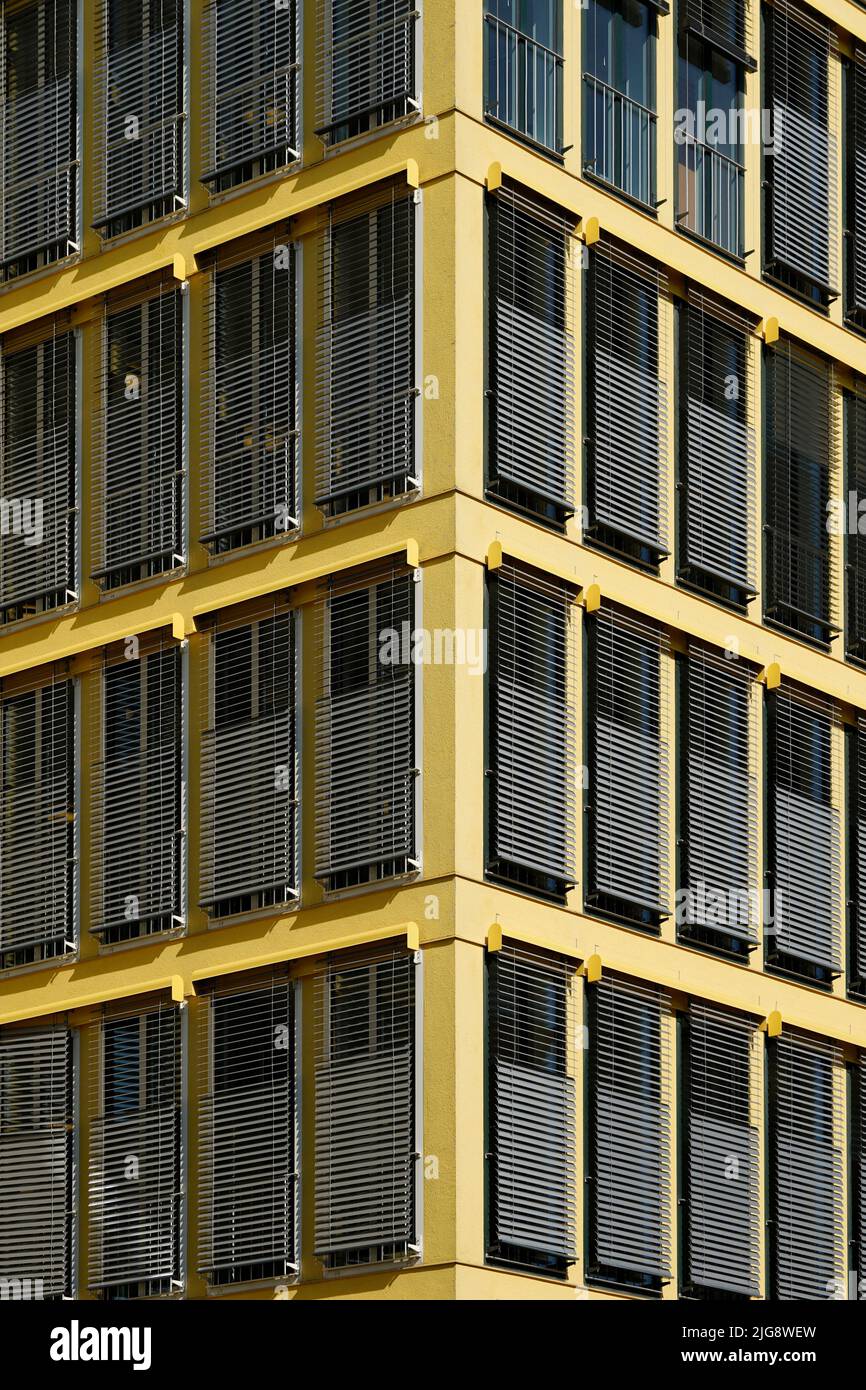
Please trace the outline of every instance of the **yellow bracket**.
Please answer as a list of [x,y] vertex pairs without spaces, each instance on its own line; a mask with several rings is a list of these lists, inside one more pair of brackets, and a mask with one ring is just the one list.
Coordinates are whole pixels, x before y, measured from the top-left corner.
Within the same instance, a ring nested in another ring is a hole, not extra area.
[[578,230],[578,235],[587,247],[591,246],[598,242],[600,238],[600,229],[598,217],[590,217],[581,219]]
[[586,612],[591,613],[596,612],[601,606],[601,592],[598,584],[591,584],[581,591],[581,599]]
[[502,948],[503,940],[503,936],[501,924],[497,922],[488,927],[486,944],[488,952],[493,953],[499,952]]
[[601,957],[597,954],[593,954],[586,958],[578,973],[584,975],[588,983],[596,983],[602,979],[602,962]]
[[488,169],[486,179],[486,186],[489,192],[496,192],[502,185],[502,167],[500,162],[493,162]]
[[778,341],[780,334],[779,322],[777,317],[773,316],[764,319],[759,326],[758,331],[766,344],[772,344]]
[[182,282],[188,282],[192,276],[197,273],[199,269],[194,252],[177,251],[173,254],[172,269],[174,278]]
[[760,1031],[765,1031],[769,1038],[780,1036],[783,1030],[782,1017],[780,1012],[777,1010],[769,1013],[759,1026]]
[[768,690],[772,690],[778,688],[781,684],[781,671],[779,663],[774,662],[767,665],[759,674],[757,679],[763,682]]

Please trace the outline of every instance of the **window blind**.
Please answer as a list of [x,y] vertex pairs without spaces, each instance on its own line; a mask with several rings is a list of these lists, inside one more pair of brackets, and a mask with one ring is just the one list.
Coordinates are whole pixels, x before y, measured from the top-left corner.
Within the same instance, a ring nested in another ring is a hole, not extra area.
[[743,64],[752,71],[757,65],[751,56],[754,44],[753,25],[753,0],[686,0],[681,17],[683,27],[699,36],[712,46],[736,61],[748,60]]
[[848,316],[860,323],[866,311],[866,50],[855,47],[853,57],[847,69],[846,102],[846,165],[845,169],[846,255],[846,311]]
[[856,731],[852,731],[851,749],[853,754],[848,771],[848,876],[850,888],[851,934],[851,953],[848,966],[848,989],[858,994],[866,994],[866,717],[858,715]]
[[850,500],[852,493],[856,499],[855,506],[866,496],[866,391],[862,387],[844,394],[846,478],[844,507],[846,582],[846,621],[845,644],[846,654],[857,661],[866,662],[866,536],[859,533],[860,513],[855,526],[851,527]]
[[64,1024],[0,1028],[0,1277],[17,1297],[57,1299],[73,1295],[73,1216],[75,1200],[73,1182],[73,1065],[72,1034]]
[[319,76],[317,94],[317,133],[328,144],[369,131],[417,110],[415,64],[415,25],[420,13],[413,0],[324,0],[318,5],[317,58]]
[[489,387],[488,392],[489,488],[507,502],[559,522],[574,512],[574,475],[575,229],[573,219],[505,184],[489,198],[488,248],[489,300]]
[[416,961],[413,953],[395,950],[363,958],[332,957],[314,981],[315,1037],[315,1253],[327,1267],[405,1259],[415,1253],[418,1239],[416,1187],[420,1145],[416,1109]]
[[317,348],[317,433],[316,504],[327,516],[404,494],[416,488],[416,427],[420,395],[416,378],[415,195],[398,183],[330,205],[320,236],[319,326]]
[[299,892],[299,841],[296,614],[279,598],[242,618],[223,609],[206,637],[208,674],[201,761],[201,904],[212,917],[296,902]]
[[511,1263],[562,1268],[576,1259],[576,1097],[575,1092],[574,965],[541,952],[507,945],[489,957],[488,992],[488,1061],[490,1161],[490,1254]]
[[298,1270],[298,1126],[294,987],[283,972],[272,977],[246,981],[231,977],[204,997],[201,1056],[208,1058],[208,1087],[199,1104],[199,1268],[212,1285],[285,1275]]

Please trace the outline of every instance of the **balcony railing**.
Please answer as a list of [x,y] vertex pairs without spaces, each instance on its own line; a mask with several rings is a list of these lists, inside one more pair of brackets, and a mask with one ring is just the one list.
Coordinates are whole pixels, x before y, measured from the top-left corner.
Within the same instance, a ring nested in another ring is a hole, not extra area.
[[587,173],[611,185],[642,204],[652,206],[655,198],[656,170],[656,112],[618,91],[591,74],[584,73],[584,168]]
[[744,170],[741,164],[720,151],[688,137],[679,147],[677,163],[677,218],[682,227],[739,259],[743,253],[742,222]]
[[558,154],[562,153],[562,110],[563,58],[554,50],[530,38],[514,27],[487,13],[485,36],[486,85],[485,90],[485,110],[488,117],[508,127],[527,139]]

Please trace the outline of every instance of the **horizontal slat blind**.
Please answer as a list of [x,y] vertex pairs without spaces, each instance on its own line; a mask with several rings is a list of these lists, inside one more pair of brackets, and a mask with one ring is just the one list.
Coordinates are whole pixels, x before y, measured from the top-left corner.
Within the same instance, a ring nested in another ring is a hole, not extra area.
[[2,433],[0,437],[0,494],[3,510],[4,533],[0,544],[0,606],[10,618],[23,617],[76,598],[75,531],[76,477],[76,350],[74,333],[58,318],[50,336],[2,349],[0,384],[2,395]]
[[847,164],[845,194],[847,202],[846,219],[849,238],[848,254],[847,311],[859,317],[866,312],[866,49],[855,48],[853,60],[848,71],[847,98]]
[[317,132],[328,142],[358,133],[405,114],[415,105],[415,24],[419,12],[414,0],[378,0],[373,6],[366,0],[323,0],[318,6],[317,57],[318,67]]
[[866,717],[858,715],[854,760],[852,796],[849,800],[849,808],[853,808],[853,815],[848,825],[851,856],[849,871],[853,893],[853,947],[852,974],[859,983],[861,991],[866,983]]
[[76,0],[42,0],[14,7],[6,1],[0,8],[0,126],[4,176],[0,188],[0,263],[4,268],[23,258],[53,251],[62,256],[72,249],[75,238],[76,85]]
[[203,181],[220,186],[220,176],[251,176],[290,164],[299,157],[299,0],[211,0],[205,13],[205,39],[202,84],[205,95],[205,112],[202,128],[204,147],[202,155]]
[[183,0],[100,0],[94,76],[95,147],[94,226],[112,232],[114,219],[170,212],[181,196],[183,183],[182,125],[183,119]]
[[721,46],[723,50],[751,54],[753,50],[753,7],[758,0],[686,0],[683,16],[685,27],[700,34],[712,45]]
[[295,1062],[294,985],[284,975],[242,983],[231,979],[205,999],[201,1056],[209,1058],[209,1083],[199,1107],[199,1268],[213,1283],[287,1273],[297,1266],[297,1100]]
[[590,498],[589,517],[590,528],[608,528],[615,536],[647,547],[655,555],[667,551],[667,486],[663,466],[668,454],[667,345],[666,312],[667,281],[663,272],[645,259],[641,260],[612,242],[599,242],[591,249],[587,305],[587,401]]
[[855,1099],[857,1115],[856,1126],[853,1131],[853,1141],[855,1148],[854,1164],[856,1173],[857,1199],[854,1215],[858,1252],[858,1301],[863,1301],[866,1296],[866,1055],[861,1051],[858,1056],[854,1079]]
[[507,562],[495,572],[491,591],[492,645],[490,740],[492,758],[490,844],[492,860],[554,877],[563,885],[573,886],[576,878],[577,792],[576,724],[577,679],[575,649],[575,588],[522,564]]
[[846,1244],[844,1222],[844,1070],[839,1049],[828,1041],[792,1030],[772,1041],[774,1100],[772,1118],[773,1165],[772,1206],[774,1225],[774,1296],[780,1300],[824,1300],[846,1290]]
[[417,1238],[415,1192],[418,1140],[416,1136],[415,965],[414,954],[397,950],[367,959],[331,959],[314,981],[315,1033],[315,1253],[328,1265],[354,1251],[363,1262],[406,1256]]
[[224,611],[208,635],[208,697],[202,741],[201,782],[201,904],[213,915],[290,902],[298,896],[298,782],[296,615],[278,601],[262,607],[251,621],[239,622]]
[[[533,498],[570,514],[574,508],[575,229],[574,220],[511,187],[503,186],[489,200],[490,360],[490,479],[495,491],[498,482],[526,491]],[[520,501],[522,496],[506,493],[507,500]]]
[[670,1276],[671,1178],[671,1104],[667,1031],[668,999],[662,990],[616,976],[605,977],[593,988],[594,1032],[589,1041],[594,1083],[590,1092],[592,1136],[591,1151],[592,1238],[594,1262],[609,1272],[633,1278],[643,1276],[666,1279]]
[[755,439],[750,417],[754,399],[750,322],[716,301],[693,289],[685,307],[685,331],[680,339],[686,355],[684,416],[681,454],[684,491],[684,535],[686,564],[712,579],[732,584],[751,594],[755,589],[755,529],[753,519],[756,506]]
[[329,580],[317,611],[322,687],[316,706],[316,876],[328,880],[335,874],[363,871],[384,876],[409,868],[416,861],[415,794],[417,767],[415,747],[415,667],[406,637],[415,629],[415,590],[412,573],[397,566],[376,573]]
[[180,647],[167,643],[131,659],[114,659],[89,676],[93,745],[98,759],[91,768],[92,932],[123,931],[138,935],[181,924],[181,872],[183,825],[182,776],[182,656]]
[[688,1195],[686,1200],[688,1273],[690,1281],[701,1288],[756,1297],[760,1296],[760,1171],[759,1110],[762,1055],[756,1021],[741,1014],[693,999],[688,1014],[686,1129]]
[[330,205],[320,237],[320,316],[317,350],[317,435],[316,504],[329,515],[343,507],[399,493],[414,485],[416,419],[419,396],[416,379],[415,314],[415,206],[413,191],[396,184]]
[[90,1230],[88,1288],[109,1290],[128,1283],[177,1280],[179,1269],[179,1222],[181,1154],[181,1011],[177,1005],[163,1005],[139,1011],[105,1015],[91,1028],[94,1085],[88,1168]]
[[689,644],[685,688],[686,699],[685,736],[682,751],[685,793],[681,829],[689,925],[722,929],[731,935],[756,941],[759,924],[758,819],[757,769],[758,765],[757,699],[754,693],[754,671],[740,660],[729,660],[709,647],[693,642]]
[[782,687],[770,694],[770,838],[775,936],[771,939],[777,950],[799,961],[838,973],[841,969],[841,896],[840,795],[833,742],[837,736],[838,714],[833,705],[805,691]]
[[668,709],[669,647],[663,630],[641,621],[625,611],[611,606],[600,609],[590,620],[591,660],[589,673],[591,708],[589,725],[590,867],[592,892],[611,896],[635,909],[664,914],[669,910],[669,859],[668,836],[669,800]]
[[152,575],[183,561],[182,514],[182,477],[184,468],[182,326],[182,298],[180,289],[165,289],[127,303],[108,302],[104,323],[104,353],[100,428],[96,432],[94,469],[98,482],[94,510],[94,550],[98,561],[92,575],[108,586]]
[[75,1201],[72,1180],[73,1082],[71,1031],[64,1025],[0,1029],[0,1280],[30,1281],[28,1298],[72,1296],[72,1214]]
[[0,811],[0,958],[8,952],[41,948],[46,955],[58,955],[75,947],[75,930],[73,912],[75,771],[73,682],[60,673],[48,680],[17,689],[6,682],[0,689],[0,769],[2,796]]
[[205,542],[214,552],[293,532],[299,524],[299,405],[297,339],[297,290],[299,251],[276,233],[250,254],[217,253],[210,284],[207,366],[202,388],[202,431],[209,466],[203,469],[202,516]]
[[844,400],[845,420],[846,476],[844,496],[845,557],[846,563],[846,628],[845,639],[846,653],[861,661],[866,661],[866,535],[860,534],[858,513],[856,526],[852,526],[849,513],[851,493],[859,500],[866,497],[866,392],[862,388],[846,394]]
[[489,1019],[491,1179],[490,1233],[494,1252],[518,1262],[525,1251],[570,1262],[576,1258],[576,1126],[574,1000],[574,966],[536,951],[506,946],[489,958]]
[[771,111],[775,153],[768,158],[767,253],[770,262],[831,292],[837,280],[836,233],[838,214],[836,106],[838,99],[836,40],[828,24],[813,11],[789,0],[775,0],[766,9],[765,67],[768,103]]

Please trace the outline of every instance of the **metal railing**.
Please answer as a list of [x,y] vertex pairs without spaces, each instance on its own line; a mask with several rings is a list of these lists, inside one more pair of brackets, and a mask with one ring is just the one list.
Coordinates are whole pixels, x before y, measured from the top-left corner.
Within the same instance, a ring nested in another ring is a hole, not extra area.
[[558,153],[562,153],[562,117],[563,57],[554,50],[530,38],[514,27],[491,15],[485,14],[485,111],[488,116],[537,144]]
[[587,173],[613,186],[644,205],[652,206],[655,199],[656,175],[656,113],[590,74],[584,73],[584,168]]
[[739,257],[743,255],[742,222],[744,175],[744,166],[725,154],[688,136],[678,147],[677,166],[677,219],[681,226],[732,255]]

